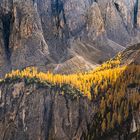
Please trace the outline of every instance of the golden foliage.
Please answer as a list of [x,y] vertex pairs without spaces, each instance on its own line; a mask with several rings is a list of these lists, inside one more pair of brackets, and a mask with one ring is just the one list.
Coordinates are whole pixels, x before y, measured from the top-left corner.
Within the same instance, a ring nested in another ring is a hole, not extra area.
[[[140,80],[136,78],[139,76],[140,67],[132,65],[129,69],[130,70],[125,74],[126,73],[124,73],[126,69],[128,69],[126,66],[120,66],[120,62],[121,56],[119,53],[118,56],[112,60],[108,61],[101,66],[90,72],[86,73],[80,73],[76,74],[66,75],[55,74],[55,75],[50,72],[45,73],[41,72],[38,72],[36,68],[32,67],[29,67],[21,71],[19,70],[15,70],[8,74],[6,74],[5,78],[12,78],[16,77],[23,78],[35,78],[41,81],[46,82],[44,81],[51,83],[55,85],[59,85],[61,87],[62,84],[68,84],[77,89],[85,96],[87,96],[90,100],[93,95],[95,99],[100,93],[107,92],[111,94],[114,85],[116,90],[119,90],[122,88],[121,91],[119,92],[117,91],[118,95],[121,97],[125,96],[124,95],[124,91],[123,93],[124,86],[128,85],[129,82],[131,82],[135,81],[139,83],[140,83]],[[91,91],[91,87],[93,87],[94,91],[92,94]],[[113,97],[110,95],[109,99],[112,100]],[[120,76],[121,78],[124,74],[126,75],[121,79]],[[134,71],[136,71],[139,73],[135,73],[134,75]],[[127,78],[128,81],[124,80]],[[120,86],[120,82],[121,84],[121,88]]]
[[[130,106],[132,110],[139,105],[140,99],[140,95],[137,90],[130,92],[132,91],[127,89],[133,85],[140,85],[140,66],[136,65],[125,66],[121,66],[121,56],[119,53],[118,56],[112,60],[108,61],[99,67],[94,70],[89,72],[66,75],[55,74],[55,75],[48,71],[47,73],[42,72],[38,72],[36,68],[32,67],[29,67],[21,71],[19,70],[15,70],[8,74],[6,74],[5,79],[20,78],[33,78],[37,79],[42,82],[47,82],[61,87],[63,84],[67,84],[79,90],[83,95],[83,96],[87,96],[90,100],[94,100],[99,99],[99,112],[101,115],[101,122],[102,120],[101,127],[103,132],[107,129],[112,129],[115,127],[116,121],[120,126],[123,120],[124,121],[128,118],[129,114],[129,108]],[[129,98],[126,97],[129,96]]]

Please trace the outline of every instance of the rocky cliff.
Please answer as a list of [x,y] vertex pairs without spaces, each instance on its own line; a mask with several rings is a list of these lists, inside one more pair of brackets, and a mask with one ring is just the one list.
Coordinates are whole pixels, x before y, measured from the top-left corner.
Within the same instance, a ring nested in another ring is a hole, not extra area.
[[[23,68],[29,66],[36,66],[43,70],[49,69],[55,72],[64,73],[64,68],[66,73],[74,72],[77,70],[88,70],[101,63],[105,60],[113,56],[117,52],[123,49],[130,44],[138,43],[139,39],[140,13],[139,1],[131,0],[130,1],[124,0],[52,0],[5,0],[0,0],[0,69],[0,73],[2,76],[6,72],[12,69]],[[71,67],[75,68],[72,72]]]
[[51,140],[55,139],[59,140],[66,139],[64,140],[73,139],[78,139],[87,132],[87,128],[93,116],[94,112],[92,111],[93,107],[86,99],[73,99],[69,95],[63,96],[61,90],[59,89],[49,87],[43,88],[38,85],[34,84],[26,86],[24,82],[20,82],[6,85],[1,85],[0,89],[1,93],[0,122],[0,130],[1,134],[0,136],[0,140],[30,140]]
[[[65,89],[65,95],[63,90],[57,87],[53,87],[50,85],[45,86],[34,83],[28,84],[23,80],[19,80],[21,81],[5,82],[0,84],[0,140],[44,140],[93,140],[92,137],[96,135],[98,140],[100,135],[100,128],[96,127],[99,126],[99,122],[97,112],[98,104],[90,101],[86,98],[81,97],[79,98],[78,96],[74,98],[73,94],[74,90],[70,87]],[[116,140],[120,139],[124,140],[124,138],[129,138],[129,139],[138,137],[139,121],[139,113],[135,111],[133,119],[130,119],[125,125],[120,128],[121,131],[115,131],[105,136],[107,139]]]
[[[129,70],[134,70],[133,65],[131,69],[128,64],[140,64],[140,45],[138,44],[140,36],[140,7],[139,0],[51,0],[0,0],[0,78],[6,73],[13,69],[22,69],[29,66],[35,66],[43,71],[50,70],[55,73],[74,73],[78,71],[83,71],[91,69],[130,45],[133,45],[120,54],[122,54],[122,59],[121,63],[127,65],[126,70],[118,78],[115,84],[119,87],[122,80],[126,88],[120,87],[123,92],[118,93],[119,98],[110,96],[110,80],[105,83],[109,94],[104,94],[103,83],[95,86],[99,88],[94,89],[93,84],[90,88],[91,95],[96,97],[95,90],[102,93],[94,99],[90,100],[82,95],[80,91],[68,85],[59,86],[47,83],[43,84],[33,79],[14,77],[0,81],[0,140],[85,140],[102,139],[106,138],[112,140],[139,139],[139,120],[140,116],[138,108],[136,99],[140,93],[139,80],[133,71],[132,78],[136,78],[133,83],[125,83],[124,75],[128,78]],[[115,91],[112,86],[112,95],[119,91],[116,87]],[[101,105],[103,99],[103,108]],[[120,111],[122,116],[119,116]],[[116,73],[114,79],[116,78]]]

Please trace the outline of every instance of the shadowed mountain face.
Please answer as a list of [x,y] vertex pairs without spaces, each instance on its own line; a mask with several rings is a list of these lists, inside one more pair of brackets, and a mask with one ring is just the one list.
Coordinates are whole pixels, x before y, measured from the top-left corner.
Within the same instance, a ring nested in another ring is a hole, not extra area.
[[45,0],[0,0],[0,75],[4,74],[12,69],[21,69],[28,66],[36,66],[43,70],[52,70],[53,72],[66,73],[72,73],[80,70],[82,71],[88,70],[92,68],[113,56],[119,51],[123,49],[131,44],[135,44],[139,41],[140,15],[139,8],[140,10],[139,2],[134,0],[113,0]]

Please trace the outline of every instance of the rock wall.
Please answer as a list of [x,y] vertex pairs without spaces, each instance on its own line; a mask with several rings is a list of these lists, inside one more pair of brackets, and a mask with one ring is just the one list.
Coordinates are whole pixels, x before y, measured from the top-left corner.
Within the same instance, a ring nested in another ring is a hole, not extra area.
[[[5,82],[0,84],[0,140],[43,140],[85,140],[87,139],[92,140],[93,132],[100,133],[94,125],[94,121],[98,123],[96,114],[97,110],[97,103],[90,101],[86,98],[81,97],[73,98],[70,93],[73,91],[65,90],[65,94],[59,88],[52,86],[44,86],[37,84],[28,84],[20,80],[21,81]],[[139,124],[139,112],[135,112],[132,122],[128,123],[121,128],[121,133],[116,132],[100,138],[102,139],[106,138],[112,140],[124,140],[124,137],[127,136],[127,138],[135,138],[138,136]],[[127,131],[127,125],[131,126],[130,131],[130,135]]]
[[[61,73],[64,66],[68,64],[71,67],[76,67],[77,70],[87,70],[92,69],[96,65],[101,63],[107,59],[115,55],[119,51],[123,49],[130,44],[136,44],[139,40],[139,30],[140,18],[139,20],[140,12],[140,6],[139,1],[131,0],[129,2],[125,0],[56,0],[9,0],[0,0],[0,51],[1,55],[0,64],[0,75],[12,69],[20,69],[29,66],[37,66],[42,70],[46,70],[48,69],[57,72],[56,69]],[[76,59],[78,60],[78,64],[73,61]]]
[[1,135],[0,136],[0,140],[10,140],[8,139],[17,140],[39,140],[37,139],[44,140],[50,140],[54,139],[59,140],[66,139],[64,140],[74,139],[76,140],[81,138],[85,134],[86,134],[88,130],[88,126],[93,118],[94,113],[93,105],[86,99],[80,98],[82,99],[72,99],[68,94],[64,95],[57,89],[53,88],[46,87],[48,88],[39,88],[37,84],[27,85],[23,82],[13,84],[3,85],[0,86],[0,131]]
[[20,69],[24,67],[30,66],[32,65],[41,67],[41,65],[45,66],[45,63],[49,63],[48,56],[49,50],[48,52],[48,47],[44,39],[42,32],[42,27],[40,21],[40,19],[38,15],[30,1],[2,1],[0,3],[1,4],[0,9],[0,22],[2,23],[1,30],[1,39],[3,43],[0,47],[1,48],[0,50],[4,50],[3,55],[7,58],[3,58],[4,62],[8,61],[8,66],[9,64],[11,68],[16,68],[14,69],[20,68]]

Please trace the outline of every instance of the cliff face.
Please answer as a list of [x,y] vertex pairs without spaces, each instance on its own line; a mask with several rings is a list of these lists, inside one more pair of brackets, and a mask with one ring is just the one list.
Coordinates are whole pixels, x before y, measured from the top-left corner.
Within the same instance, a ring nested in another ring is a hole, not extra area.
[[75,139],[79,139],[88,132],[88,126],[92,120],[95,113],[92,104],[86,99],[81,98],[79,99],[72,99],[67,93],[64,97],[59,89],[52,88],[46,87],[48,88],[42,88],[35,84],[30,85],[26,86],[24,82],[20,82],[18,83],[10,84],[4,85],[4,84],[0,86],[0,125],[0,140],[30,140],[50,140],[54,139],[59,140],[66,139],[64,140]]
[[[78,70],[83,71],[88,70],[101,63],[129,45],[138,43],[140,36],[139,30],[140,28],[140,5],[138,0],[55,0],[0,0],[0,77],[12,69],[21,69],[30,66],[35,66],[42,70],[51,70],[55,73],[73,73]],[[24,81],[14,81],[11,83],[0,83],[0,140],[52,140],[79,140],[92,139],[93,131],[99,136],[101,128],[97,129],[94,124],[98,123],[96,114],[98,109],[98,102],[91,102],[86,98],[74,98],[70,95],[71,91],[66,90],[65,93],[59,88],[49,85],[45,87],[34,83],[27,85]],[[121,132],[116,132],[111,136],[107,137],[107,139],[115,140],[136,137],[139,126],[139,112],[134,112],[131,117],[130,123],[126,124],[129,126],[129,134],[126,126],[122,126]],[[122,63],[129,64],[134,63],[139,64],[140,57],[139,44],[123,51],[123,59]],[[139,92],[139,87],[133,89],[129,89],[129,93],[132,90]]]
[[[8,83],[4,83],[0,84],[0,140],[39,140],[37,139],[44,140],[87,140],[85,139],[93,140],[92,137],[95,132],[96,132],[97,137],[100,132],[101,131],[97,132],[98,128],[94,126],[94,122],[98,124],[96,113],[97,111],[97,103],[90,102],[87,98],[74,98],[70,94],[69,90],[65,90],[65,94],[58,88],[47,86],[43,87],[36,84],[32,84],[28,85],[23,81],[18,81],[16,82]],[[120,139],[124,140],[125,137],[130,138],[137,138],[137,131],[139,128],[139,114],[138,112],[134,114],[133,121],[130,121],[125,127],[124,125],[121,129],[122,132],[116,132],[104,137],[111,140],[116,140]],[[128,124],[130,128],[128,130],[127,127]]]
[[[111,57],[116,53],[121,50],[128,45],[137,43],[139,40],[139,31],[140,21],[139,2],[134,0],[130,0],[129,2],[125,0],[55,0],[8,0],[0,0],[0,52],[1,56],[0,63],[0,67],[1,75],[10,70],[18,68],[20,69],[29,66],[36,66],[43,70],[50,69],[55,71],[53,72],[58,72],[63,73],[67,66],[72,67],[79,70],[88,70],[92,68],[96,65]],[[70,71],[66,71],[66,73],[71,73],[71,69]]]
[[42,28],[41,23],[39,17],[37,13],[31,4],[31,1],[24,1],[16,2],[9,0],[11,1],[1,1],[0,14],[1,14],[0,18],[1,26],[1,48],[0,50],[3,50],[3,56],[6,56],[1,59],[5,61],[1,64],[2,68],[4,64],[7,60],[9,68],[9,69],[14,68],[22,68],[31,65],[35,65],[39,66],[43,65],[44,66],[46,62],[49,63],[47,58],[48,54],[48,47],[44,39],[42,32]]

